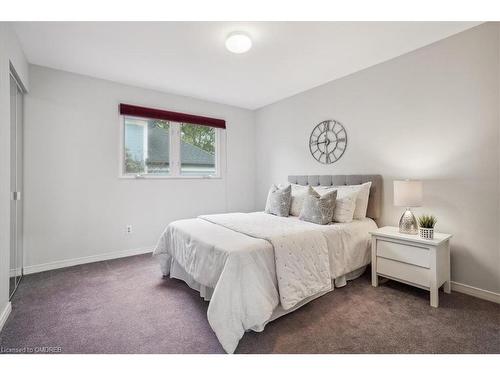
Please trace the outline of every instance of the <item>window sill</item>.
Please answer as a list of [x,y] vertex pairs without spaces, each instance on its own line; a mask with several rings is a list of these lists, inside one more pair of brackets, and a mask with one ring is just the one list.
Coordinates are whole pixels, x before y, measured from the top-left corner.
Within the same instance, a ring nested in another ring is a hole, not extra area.
[[133,175],[121,175],[117,178],[128,180],[223,180],[222,176],[146,176],[148,175],[138,177]]

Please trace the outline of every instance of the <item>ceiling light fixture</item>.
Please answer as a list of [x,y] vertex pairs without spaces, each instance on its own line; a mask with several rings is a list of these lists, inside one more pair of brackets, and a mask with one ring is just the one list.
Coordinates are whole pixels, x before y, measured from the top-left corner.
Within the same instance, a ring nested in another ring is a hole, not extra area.
[[252,41],[248,35],[242,32],[234,32],[229,35],[226,39],[225,45],[228,50],[233,53],[240,54],[247,52],[252,46]]

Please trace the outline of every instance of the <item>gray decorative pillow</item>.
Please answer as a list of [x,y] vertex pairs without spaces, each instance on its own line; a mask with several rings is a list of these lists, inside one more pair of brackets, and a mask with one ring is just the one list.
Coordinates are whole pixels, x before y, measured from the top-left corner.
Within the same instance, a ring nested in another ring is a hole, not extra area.
[[332,190],[323,195],[321,195],[310,186],[309,186],[299,218],[301,220],[323,225],[329,224],[333,219],[333,215],[335,207],[337,192],[336,190]]
[[265,212],[271,214],[287,217],[289,216],[291,201],[291,185],[282,188],[275,185],[272,185],[269,191],[266,204]]

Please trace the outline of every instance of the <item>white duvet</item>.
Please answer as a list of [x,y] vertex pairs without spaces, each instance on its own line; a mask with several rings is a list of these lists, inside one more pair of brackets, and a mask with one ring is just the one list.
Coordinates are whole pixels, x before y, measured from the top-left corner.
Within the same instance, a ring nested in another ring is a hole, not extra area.
[[278,290],[282,307],[286,310],[291,308],[301,301],[316,294],[327,291],[331,289],[331,275],[330,271],[328,247],[326,239],[322,232],[317,229],[317,225],[287,218],[280,217],[260,212],[254,213],[236,213],[200,216],[200,218],[252,237],[266,240],[273,244]]
[[242,213],[200,216],[196,219],[182,220],[171,223],[163,233],[153,253],[161,257],[162,272],[184,280],[210,302],[207,314],[209,322],[224,349],[229,353],[233,353],[245,330],[261,331],[277,309],[290,310],[307,300],[333,289],[332,280],[359,268],[369,263],[369,231],[377,227],[372,219],[357,220],[347,224],[319,225],[298,220],[294,217],[284,218],[260,212],[246,214]]

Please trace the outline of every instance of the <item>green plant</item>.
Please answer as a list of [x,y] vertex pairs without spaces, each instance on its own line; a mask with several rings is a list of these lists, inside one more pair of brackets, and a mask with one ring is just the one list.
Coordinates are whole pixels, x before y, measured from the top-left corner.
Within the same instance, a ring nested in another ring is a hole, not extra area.
[[419,226],[422,228],[434,228],[435,225],[437,221],[436,217],[432,215],[422,215],[418,218]]
[[139,161],[136,161],[132,156],[129,150],[126,147],[125,152],[125,169],[126,173],[142,173],[144,172],[144,168],[143,164]]
[[183,142],[191,144],[213,155],[215,151],[215,129],[211,127],[188,124],[182,124],[181,129],[181,138]]

